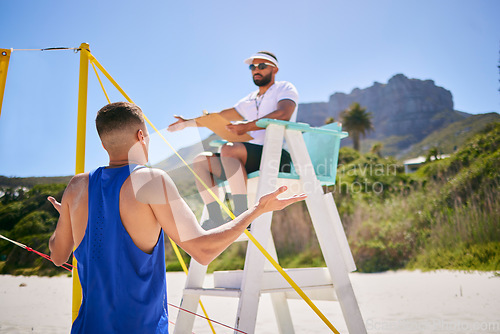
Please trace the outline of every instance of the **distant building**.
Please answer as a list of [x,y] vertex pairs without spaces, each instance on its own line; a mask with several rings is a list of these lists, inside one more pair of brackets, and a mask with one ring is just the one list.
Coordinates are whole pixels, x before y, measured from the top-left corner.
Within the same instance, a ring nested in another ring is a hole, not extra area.
[[[405,173],[412,173],[416,171],[421,165],[427,161],[427,158],[423,156],[419,156],[419,157],[406,160],[402,163],[404,164],[404,169]],[[448,158],[451,156],[448,154],[441,154],[443,155],[438,155],[438,159],[443,159]],[[435,156],[431,156],[430,158],[431,162],[435,160]]]

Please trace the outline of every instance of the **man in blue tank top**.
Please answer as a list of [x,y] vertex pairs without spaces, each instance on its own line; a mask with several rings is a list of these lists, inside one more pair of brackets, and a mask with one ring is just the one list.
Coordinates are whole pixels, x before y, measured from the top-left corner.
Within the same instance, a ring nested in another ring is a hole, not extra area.
[[96,125],[102,144],[109,156],[109,165],[90,172],[74,176],[66,188],[60,204],[51,197],[49,199],[61,215],[49,243],[51,258],[57,266],[66,262],[75,247],[74,255],[78,261],[78,272],[82,288],[83,298],[79,313],[72,327],[72,333],[168,333],[167,297],[164,246],[164,232],[198,262],[207,265],[235,240],[255,218],[266,212],[282,209],[290,204],[304,199],[306,195],[297,195],[283,200],[276,197],[287,189],[283,187],[274,192],[264,196],[251,208],[229,223],[208,231],[201,228],[192,212],[180,195],[172,180],[163,170],[143,167],[148,160],[149,137],[141,109],[132,103],[119,102],[104,106],[97,114]]

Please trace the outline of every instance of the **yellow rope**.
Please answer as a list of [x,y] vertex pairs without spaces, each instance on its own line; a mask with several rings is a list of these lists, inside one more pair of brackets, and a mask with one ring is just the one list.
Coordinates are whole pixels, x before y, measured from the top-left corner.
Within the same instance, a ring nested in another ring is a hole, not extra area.
[[95,66],[93,62],[90,62],[93,68],[97,78],[99,82],[105,96],[108,102],[108,103],[112,103],[111,102],[108,95],[102,82]]
[[[274,259],[267,251],[248,230],[243,231],[247,236],[285,279],[313,310],[330,329],[336,334],[340,334],[337,330],[303,291]],[[213,192],[181,156],[158,130],[148,118],[144,115],[145,120],[181,160],[196,178],[200,182],[223,209],[233,220],[235,216],[229,209]],[[93,55],[89,53],[89,59],[92,64],[95,63],[96,65],[101,71],[122,94],[130,103],[134,103],[109,74],[100,64]],[[174,242],[170,240],[173,246],[175,245],[174,250],[177,253],[184,271],[187,273],[187,269],[178,249]],[[87,50],[82,50],[82,52],[88,52]]]

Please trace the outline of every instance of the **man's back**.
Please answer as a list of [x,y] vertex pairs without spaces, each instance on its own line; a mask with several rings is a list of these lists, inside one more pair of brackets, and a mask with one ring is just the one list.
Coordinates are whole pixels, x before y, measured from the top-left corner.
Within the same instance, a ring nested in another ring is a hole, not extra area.
[[[123,225],[138,248],[147,253],[151,252],[157,241],[159,232],[161,228],[156,219],[149,205],[144,201],[137,200],[136,194],[137,192],[134,188],[132,177],[128,177],[124,182],[120,192],[120,213]],[[85,235],[88,217],[88,195],[89,173],[83,173],[73,177],[66,190],[65,195],[68,201],[73,236],[76,249]],[[135,172],[135,175],[139,173],[144,174],[141,170]]]
[[[137,230],[142,221],[130,222],[136,217],[124,212],[141,206],[140,203],[127,203],[134,197],[127,196],[127,188],[124,184],[129,178],[131,167],[127,165],[119,168],[99,168],[88,175],[88,219],[84,235],[74,254],[78,261],[78,271],[82,285],[83,299],[79,314],[72,328],[72,333],[89,332],[115,333],[130,332],[166,333],[168,329],[164,248],[163,232],[159,228],[155,234],[155,245],[147,252],[137,247],[132,237],[127,231],[124,221],[129,221],[129,229]],[[82,219],[77,219],[77,230],[81,229]],[[139,242],[146,244],[142,238],[136,237]],[[152,221],[146,215],[145,222]],[[79,206],[70,200],[69,205],[73,204]]]

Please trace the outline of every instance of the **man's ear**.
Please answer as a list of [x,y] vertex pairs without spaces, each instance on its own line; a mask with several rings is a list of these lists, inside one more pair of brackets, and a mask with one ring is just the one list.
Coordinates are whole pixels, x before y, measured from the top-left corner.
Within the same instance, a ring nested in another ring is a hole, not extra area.
[[144,133],[140,128],[137,132],[137,138],[140,142],[145,141],[145,137]]

